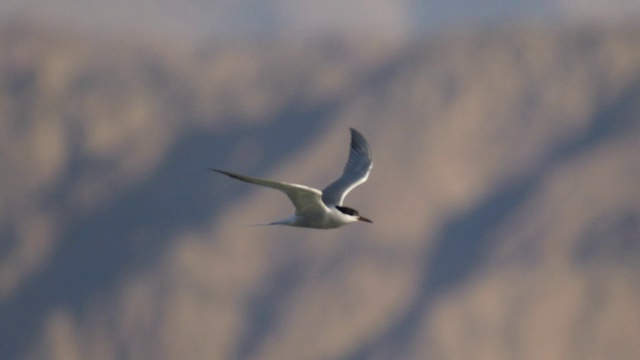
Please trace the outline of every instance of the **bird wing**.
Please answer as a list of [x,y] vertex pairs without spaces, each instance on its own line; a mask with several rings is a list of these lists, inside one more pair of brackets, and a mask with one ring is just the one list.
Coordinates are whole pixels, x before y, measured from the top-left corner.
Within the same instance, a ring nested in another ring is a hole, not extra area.
[[307,186],[283,182],[279,182],[263,179],[251,177],[217,169],[208,169],[242,181],[254,184],[273,188],[284,192],[292,202],[296,210],[296,215],[302,215],[312,213],[329,211],[322,201],[322,195],[321,191]]
[[351,140],[349,157],[341,177],[326,187],[322,192],[322,200],[327,206],[338,205],[342,205],[345,197],[353,188],[366,181],[372,168],[372,160],[370,148],[364,137],[356,130],[351,127]]

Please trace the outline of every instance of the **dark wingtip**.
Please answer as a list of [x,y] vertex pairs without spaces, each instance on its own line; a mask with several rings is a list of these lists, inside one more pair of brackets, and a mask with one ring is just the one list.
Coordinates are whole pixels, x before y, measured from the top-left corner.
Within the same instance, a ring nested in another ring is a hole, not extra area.
[[210,168],[209,169],[209,170],[214,171],[221,174],[226,175],[231,178],[240,180],[241,181],[247,181],[247,179],[243,179],[240,175],[232,173],[227,171]]
[[213,168],[208,168],[208,170],[222,174],[223,174],[230,177],[238,179],[240,178],[236,175],[232,173],[226,171]]
[[364,137],[360,132],[353,128],[350,128],[351,132],[351,148],[355,150],[356,149],[360,151],[365,151],[370,154],[371,152],[370,148],[368,143]]
[[364,137],[359,131],[354,128],[350,128],[350,130],[352,137],[358,137],[364,139]]

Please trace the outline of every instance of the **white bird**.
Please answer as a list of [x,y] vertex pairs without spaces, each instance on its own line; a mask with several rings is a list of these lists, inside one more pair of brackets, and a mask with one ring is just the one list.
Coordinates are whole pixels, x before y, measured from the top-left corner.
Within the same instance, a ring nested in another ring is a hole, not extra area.
[[216,169],[208,169],[249,183],[273,188],[284,192],[289,198],[295,207],[295,214],[287,218],[263,225],[286,225],[291,226],[324,229],[337,228],[350,223],[361,221],[372,223],[372,221],[362,216],[354,209],[342,205],[345,197],[351,190],[367,180],[372,167],[372,161],[370,149],[364,137],[356,129],[351,128],[351,141],[349,157],[342,175],[335,181],[321,191],[317,189],[302,185],[256,178]]

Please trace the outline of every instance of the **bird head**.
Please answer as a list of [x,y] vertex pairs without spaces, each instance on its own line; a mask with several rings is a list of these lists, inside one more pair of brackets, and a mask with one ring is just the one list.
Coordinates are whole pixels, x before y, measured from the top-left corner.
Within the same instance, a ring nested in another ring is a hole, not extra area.
[[374,223],[371,220],[365,217],[360,215],[357,210],[348,207],[342,206],[336,206],[336,210],[337,209],[342,213],[348,216],[352,217],[356,219],[356,221],[362,221],[370,223]]

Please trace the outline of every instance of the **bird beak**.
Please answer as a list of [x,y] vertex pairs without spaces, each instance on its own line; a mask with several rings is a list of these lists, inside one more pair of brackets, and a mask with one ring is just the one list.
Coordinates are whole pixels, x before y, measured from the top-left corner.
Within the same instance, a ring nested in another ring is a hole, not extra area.
[[362,216],[358,216],[357,219],[360,221],[369,222],[367,223],[372,223],[374,222],[369,219]]

